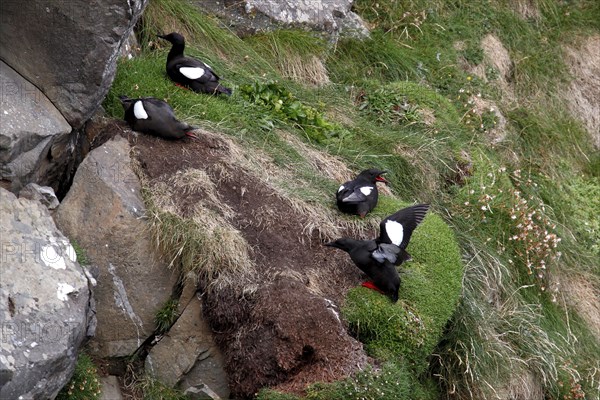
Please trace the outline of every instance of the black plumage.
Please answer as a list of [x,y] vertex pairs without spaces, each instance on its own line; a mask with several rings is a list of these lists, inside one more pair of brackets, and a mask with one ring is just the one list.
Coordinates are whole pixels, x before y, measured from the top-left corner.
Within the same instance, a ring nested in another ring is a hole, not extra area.
[[166,71],[171,80],[180,85],[191,89],[196,92],[212,94],[220,94],[231,95],[231,89],[222,86],[219,82],[220,78],[209,65],[200,60],[193,58],[184,56],[185,40],[181,34],[174,32],[166,35],[157,35],[162,38],[172,43],[172,47],[167,56]]
[[346,182],[340,186],[336,195],[338,209],[345,213],[359,215],[363,217],[373,209],[377,205],[378,199],[378,190],[375,182],[380,182],[389,183],[381,176],[386,172],[381,170],[373,168],[363,171],[353,180]]
[[324,245],[337,248],[347,252],[354,263],[360,269],[372,280],[376,288],[396,302],[398,298],[398,292],[400,285],[400,279],[396,267],[412,258],[406,250],[412,234],[417,225],[422,222],[429,208],[429,204],[420,204],[405,208],[386,218],[380,223],[380,234],[378,238],[373,240],[357,240],[349,238],[342,238]]
[[132,99],[126,96],[120,96],[120,100],[125,111],[124,118],[131,128],[136,131],[160,137],[166,139],[180,139],[187,136],[198,139],[191,131],[195,128],[184,122],[177,120],[173,110],[165,101],[150,97]]

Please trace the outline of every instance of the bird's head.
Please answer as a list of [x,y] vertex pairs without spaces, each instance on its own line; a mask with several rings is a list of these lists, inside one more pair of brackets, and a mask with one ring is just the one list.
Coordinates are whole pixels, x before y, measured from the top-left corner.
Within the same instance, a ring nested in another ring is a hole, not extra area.
[[180,34],[176,32],[174,32],[164,35],[157,35],[158,37],[166,40],[170,42],[175,45],[184,45],[185,41],[184,37]]
[[389,183],[382,175],[386,173],[387,171],[382,170],[375,168],[370,168],[372,169],[365,170],[360,173],[358,177],[366,180],[371,183],[382,182],[386,184],[390,184]]
[[337,248],[342,250],[348,252],[353,248],[353,240],[348,238],[342,238],[336,240],[332,242],[326,243],[324,244],[325,246]]

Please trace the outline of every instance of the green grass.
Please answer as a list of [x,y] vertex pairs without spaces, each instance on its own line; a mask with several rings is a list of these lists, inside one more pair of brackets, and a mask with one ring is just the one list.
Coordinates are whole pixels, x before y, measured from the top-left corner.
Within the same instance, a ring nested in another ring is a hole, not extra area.
[[90,357],[84,353],[81,353],[78,358],[73,375],[70,380],[58,394],[56,398],[59,400],[91,400],[100,398],[101,388],[97,369]]
[[77,262],[82,266],[88,266],[90,262],[87,256],[87,255],[86,251],[76,242],[77,241],[71,240],[71,245],[73,246],[75,253]]
[[[581,125],[568,113],[562,94],[571,77],[563,60],[562,46],[575,44],[584,35],[600,32],[600,8],[595,1],[562,2],[547,0],[528,2],[538,9],[540,17],[525,19],[517,14],[515,1],[355,1],[354,9],[374,27],[370,40],[341,39],[332,46],[310,33],[286,30],[241,39],[182,0],[159,0],[150,3],[142,25],[142,56],[120,63],[114,85],[105,102],[106,111],[117,118],[123,117],[118,95],[159,97],[168,101],[186,122],[229,135],[249,154],[260,151],[283,173],[269,180],[281,194],[323,210],[333,210],[332,194],[340,184],[327,177],[287,135],[291,135],[308,148],[339,159],[355,172],[373,166],[387,170],[392,190],[399,201],[384,195],[370,217],[354,226],[365,228],[396,211],[407,202],[431,202],[442,218],[432,214],[414,234],[409,250],[415,261],[402,266],[401,300],[394,306],[384,297],[363,288],[351,289],[343,312],[352,333],[364,341],[367,352],[385,364],[382,370],[372,369],[340,382],[307,388],[307,399],[379,397],[383,392],[387,398],[431,398],[435,397],[488,398],[512,386],[539,391],[548,398],[574,398],[580,389],[589,399],[598,396],[598,363],[593,357],[600,345],[583,319],[553,291],[552,277],[588,274],[597,280],[598,199],[600,156],[593,149]],[[173,86],[163,73],[168,44],[157,42],[153,35],[176,29],[188,37],[187,54],[203,58],[221,72],[225,84],[235,89],[230,99],[202,96]],[[243,85],[267,86],[271,84],[307,109],[317,110],[335,133],[315,136],[296,119],[258,104],[239,90]],[[500,90],[498,72],[489,65],[480,45],[482,38],[491,33],[501,40],[513,63],[508,82],[514,93],[510,96]],[[202,230],[192,226],[197,241],[185,242],[178,216],[160,215],[174,229],[162,238],[176,238],[174,249],[189,245],[181,261],[193,269],[204,250]],[[505,141],[492,146],[488,134],[497,121],[492,113],[470,113],[474,97],[493,103],[506,116]],[[529,242],[508,239],[523,232],[510,210],[534,210],[541,218],[525,236]],[[314,86],[306,69],[298,69],[298,62],[307,64],[316,58],[324,62],[330,85]],[[542,257],[544,229],[562,239],[557,248]],[[547,261],[547,270],[527,268],[527,256]],[[484,68],[488,82],[461,68],[465,64]],[[265,390],[258,397],[264,399],[297,398]],[[426,370],[427,362],[440,390],[432,389]],[[514,386],[518,377],[533,377],[521,386]],[[351,220],[341,215],[338,220],[351,226]],[[467,171],[460,179],[456,177],[462,165]],[[464,278],[459,255],[466,260]]]
[[136,388],[142,392],[143,398],[145,400],[185,400],[189,398],[180,391],[167,386],[156,379],[147,376],[140,379],[136,384]]
[[156,313],[154,319],[157,333],[161,334],[167,332],[169,329],[178,318],[178,300],[174,299],[169,299]]
[[[420,373],[427,367],[426,359],[438,342],[445,325],[452,315],[459,301],[463,268],[458,247],[452,231],[448,227],[438,216],[430,214],[417,229],[412,236],[408,249],[414,260],[401,266],[401,277],[402,281],[399,294],[400,299],[397,304],[393,304],[386,298],[370,290],[362,288],[353,289],[349,293],[342,311],[349,324],[350,331],[366,345],[369,353],[379,359],[396,362],[400,360],[412,366],[415,372]],[[431,243],[437,243],[433,249]]]

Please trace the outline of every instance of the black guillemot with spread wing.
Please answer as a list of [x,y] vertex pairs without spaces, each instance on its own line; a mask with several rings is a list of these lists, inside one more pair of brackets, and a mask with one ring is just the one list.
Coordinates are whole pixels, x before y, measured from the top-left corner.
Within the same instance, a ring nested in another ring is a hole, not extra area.
[[420,204],[405,208],[384,219],[380,224],[380,233],[379,238],[372,240],[358,240],[347,238],[342,238],[324,245],[347,251],[356,266],[364,272],[373,282],[366,282],[363,286],[377,290],[390,297],[393,302],[397,302],[400,280],[396,267],[412,258],[406,250],[412,234],[418,224],[422,222],[429,208],[429,204]]

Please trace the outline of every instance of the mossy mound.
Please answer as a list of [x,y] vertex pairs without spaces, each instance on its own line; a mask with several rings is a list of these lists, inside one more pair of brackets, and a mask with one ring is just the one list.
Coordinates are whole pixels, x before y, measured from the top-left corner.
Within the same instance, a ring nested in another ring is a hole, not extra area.
[[400,300],[394,305],[386,297],[365,288],[357,288],[350,291],[345,305],[342,310],[344,317],[348,320],[352,333],[366,344],[369,353],[379,359],[391,361],[403,360],[413,366],[416,372],[422,372],[427,365],[426,359],[440,339],[444,327],[458,304],[460,294],[463,269],[458,246],[451,230],[437,215],[430,213],[414,233],[407,249],[414,260],[399,267],[402,281],[399,294]]

